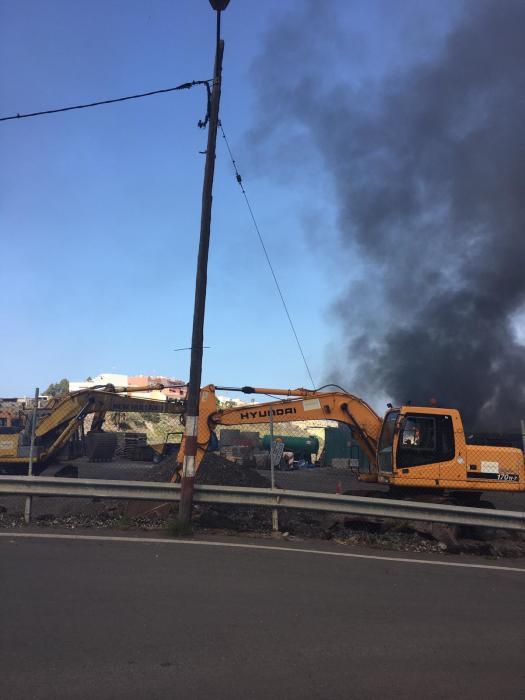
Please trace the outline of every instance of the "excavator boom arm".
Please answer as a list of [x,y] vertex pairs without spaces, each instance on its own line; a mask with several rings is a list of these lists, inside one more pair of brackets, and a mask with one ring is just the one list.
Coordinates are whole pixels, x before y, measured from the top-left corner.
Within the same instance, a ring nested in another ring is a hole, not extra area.
[[[54,457],[67,442],[85,416],[89,414],[95,414],[94,429],[101,429],[107,411],[138,413],[161,413],[181,415],[185,412],[185,401],[145,399],[128,395],[133,393],[164,389],[163,384],[154,384],[141,387],[116,387],[112,385],[78,391],[52,399],[44,409],[39,410],[39,416],[34,435],[38,439],[39,455],[36,461],[47,461]],[[13,444],[11,452],[4,451],[1,457],[2,463],[22,463],[28,459],[19,452],[20,437]],[[31,426],[27,422],[24,431],[29,432]]]
[[[373,465],[376,461],[376,451],[382,424],[382,420],[368,404],[356,396],[342,392],[320,392],[301,389],[275,389],[244,387],[245,393],[269,394],[285,396],[285,399],[218,410],[214,385],[210,385],[201,389],[201,397],[199,411],[198,447],[196,461],[196,470],[200,464],[207,448],[212,432],[219,426],[227,426],[249,424],[268,424],[271,414],[275,423],[316,420],[330,420],[344,423],[352,428],[355,438]],[[181,461],[184,456],[184,439],[178,456]]]
[[129,393],[162,388],[163,384],[143,387],[111,387],[111,390],[83,390],[69,394],[54,401],[50,406],[51,412],[37,425],[35,433],[37,437],[42,437],[64,424],[68,424],[81,410],[86,414],[91,413],[103,414],[108,411],[149,413],[147,412],[178,414],[184,413],[185,405],[183,401],[163,401],[148,399],[143,399],[125,395],[116,392],[124,392]]

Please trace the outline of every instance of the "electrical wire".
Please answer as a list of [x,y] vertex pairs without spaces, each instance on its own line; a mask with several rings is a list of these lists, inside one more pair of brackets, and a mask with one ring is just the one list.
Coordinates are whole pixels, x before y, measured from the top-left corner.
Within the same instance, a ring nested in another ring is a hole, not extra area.
[[82,109],[132,100],[160,94],[164,94],[180,90],[190,89],[197,85],[204,85],[208,86],[211,80],[198,80],[184,83],[174,87],[162,89],[116,98],[77,105],[22,114],[10,115],[11,116],[0,117],[0,122],[11,120],[22,119]]
[[[30,118],[112,104],[191,88],[197,85],[206,85],[209,94],[209,87],[211,80],[200,80],[183,83],[174,87],[145,92],[122,97],[82,104],[28,113],[0,117],[0,122]],[[234,168],[236,179],[239,185],[247,206],[270,270],[297,345],[312,385],[315,389],[315,383],[290,314],[261,233],[245,189],[221,121],[219,121],[219,126]],[[200,122],[198,126],[204,126],[206,122]]]
[[251,206],[240,175],[221,121],[218,124],[225,142],[234,170],[236,179],[239,185],[247,206],[265,256],[273,278],[284,309],[308,375],[312,385],[315,389],[315,383],[294,325],[277,278],[261,233]]

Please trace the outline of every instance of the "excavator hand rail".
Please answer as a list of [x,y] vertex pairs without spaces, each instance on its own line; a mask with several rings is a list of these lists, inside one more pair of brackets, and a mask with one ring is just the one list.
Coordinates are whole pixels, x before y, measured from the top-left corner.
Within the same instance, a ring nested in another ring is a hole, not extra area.
[[[388,499],[274,489],[252,488],[215,485],[195,485],[194,501],[201,503],[219,503],[240,506],[254,506],[272,508],[288,508],[374,517],[476,526],[510,530],[525,531],[525,512],[488,509]],[[0,493],[8,495],[76,497],[90,497],[133,500],[148,500],[173,503],[180,500],[180,484],[169,483],[41,477],[0,476]]]

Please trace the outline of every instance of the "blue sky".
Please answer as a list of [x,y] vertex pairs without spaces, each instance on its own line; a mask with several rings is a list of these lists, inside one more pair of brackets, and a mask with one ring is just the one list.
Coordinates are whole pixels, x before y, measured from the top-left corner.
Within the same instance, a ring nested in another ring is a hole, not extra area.
[[[204,88],[82,111],[0,124],[0,232],[3,243],[2,286],[7,296],[1,311],[0,395],[27,394],[65,376],[77,380],[102,372],[165,374],[187,380],[190,354],[172,350],[190,345],[200,210],[206,133],[195,126],[206,110]],[[212,77],[215,19],[207,0],[98,0],[71,2],[67,0],[0,0],[0,112],[4,115],[109,98]],[[341,265],[330,181],[321,178],[315,183],[283,165],[283,177],[254,157],[249,132],[257,115],[257,75],[251,64],[265,48],[265,38],[283,14],[303,8],[301,0],[232,0],[222,19],[225,48],[221,117],[314,377],[319,384],[330,376],[331,358],[338,348],[338,325],[330,309],[338,293],[361,268],[357,259]],[[309,385],[308,377],[286,319],[223,145],[219,138],[215,183],[206,317],[203,383],[286,387]],[[355,43],[332,64],[339,77],[357,82],[363,74],[379,75],[394,62],[425,50],[425,32],[434,20],[439,34],[449,21],[448,14],[412,0],[396,3],[341,2],[329,4],[341,29],[351,26],[361,60],[355,60]],[[418,37],[401,41],[403,22],[415,10],[427,18]],[[303,169],[310,173],[319,166],[314,154],[305,152]],[[283,70],[293,71],[298,55]]]

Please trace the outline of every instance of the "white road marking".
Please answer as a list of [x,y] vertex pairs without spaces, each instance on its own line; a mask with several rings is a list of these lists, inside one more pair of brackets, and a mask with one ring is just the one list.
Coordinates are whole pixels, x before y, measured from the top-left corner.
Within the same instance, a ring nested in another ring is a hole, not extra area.
[[358,559],[367,559],[395,563],[402,563],[476,569],[515,572],[525,574],[525,568],[456,562],[406,558],[400,557],[362,554],[284,546],[193,540],[158,538],[132,537],[97,535],[90,535],[47,533],[38,533],[0,532],[0,538],[20,538],[98,541],[126,543],[181,545],[189,545],[233,548],[309,554]]

